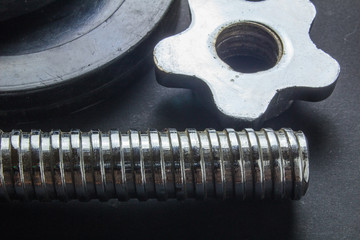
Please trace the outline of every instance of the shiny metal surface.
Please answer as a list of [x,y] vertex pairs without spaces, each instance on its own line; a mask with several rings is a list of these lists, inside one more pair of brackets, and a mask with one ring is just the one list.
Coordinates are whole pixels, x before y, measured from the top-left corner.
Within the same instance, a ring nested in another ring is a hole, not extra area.
[[76,130],[69,132],[54,131],[47,133],[36,130],[27,133],[17,130],[10,132],[1,132],[0,145],[0,199],[5,200],[30,200],[37,199],[43,201],[58,199],[65,201],[73,199],[84,201],[96,198],[103,200],[114,198],[121,200],[136,198],[143,200],[154,198],[161,200],[172,198],[182,199],[191,198],[204,199],[209,198],[266,199],[270,198],[279,199],[285,198],[300,199],[305,193],[308,187],[309,175],[308,149],[304,133],[285,129],[278,131],[267,129],[256,131],[249,129],[238,131],[231,129],[220,131],[209,129],[202,131],[190,129],[180,133],[173,128],[162,132],[150,130],[145,133],[132,130],[122,134],[117,130],[106,132],[95,131],[83,132]]
[[[310,38],[309,33],[311,25],[316,14],[315,6],[308,0],[268,0],[264,1],[228,0],[189,0],[192,20],[190,27],[181,33],[163,40],[156,47],[154,51],[154,58],[157,69],[157,79],[160,84],[170,87],[191,88],[196,90],[200,96],[215,104],[217,111],[221,117],[244,121],[260,121],[268,119],[279,114],[289,107],[293,100],[302,100],[317,101],[328,97],[334,89],[340,70],[339,64],[327,54],[317,48]],[[259,61],[264,65],[254,69]],[[244,65],[248,65],[251,70],[245,69]]]

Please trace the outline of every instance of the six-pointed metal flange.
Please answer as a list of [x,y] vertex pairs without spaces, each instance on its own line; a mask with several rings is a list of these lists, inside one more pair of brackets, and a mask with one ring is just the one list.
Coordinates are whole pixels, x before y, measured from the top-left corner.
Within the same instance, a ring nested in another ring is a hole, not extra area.
[[[154,58],[157,69],[157,78],[160,84],[170,87],[178,87],[191,88],[210,94],[221,115],[244,121],[254,121],[265,120],[279,114],[287,108],[293,100],[299,99],[313,101],[321,100],[329,96],[333,90],[340,71],[339,63],[327,54],[316,47],[310,38],[309,33],[310,27],[316,14],[316,9],[309,0],[266,0],[262,1],[230,0],[189,0],[192,20],[190,27],[181,33],[163,40],[155,47]],[[244,71],[233,61],[236,57],[257,59],[264,63],[266,67],[248,72]]]

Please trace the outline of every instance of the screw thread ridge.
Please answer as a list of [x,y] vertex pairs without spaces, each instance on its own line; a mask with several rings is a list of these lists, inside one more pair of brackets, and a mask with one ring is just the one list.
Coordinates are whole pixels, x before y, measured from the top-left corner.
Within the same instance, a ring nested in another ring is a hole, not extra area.
[[285,198],[300,199],[307,190],[309,178],[309,167],[307,142],[303,133],[285,129],[274,131],[270,128],[257,131],[248,128],[238,132],[230,128],[220,132],[209,128],[202,132],[190,129],[181,132],[174,129],[164,131],[150,130],[144,133],[133,130],[123,133],[116,130],[105,132],[96,131],[84,132],[77,130],[69,132],[56,131],[44,132],[36,129],[26,133],[16,129],[11,132],[0,132],[0,200],[31,200],[36,199],[43,201],[57,199],[65,201],[75,199],[85,201],[96,198],[102,200],[117,198],[124,201],[134,197],[143,200],[151,198],[162,200],[170,198],[184,199],[188,198],[253,199],[281,199]]

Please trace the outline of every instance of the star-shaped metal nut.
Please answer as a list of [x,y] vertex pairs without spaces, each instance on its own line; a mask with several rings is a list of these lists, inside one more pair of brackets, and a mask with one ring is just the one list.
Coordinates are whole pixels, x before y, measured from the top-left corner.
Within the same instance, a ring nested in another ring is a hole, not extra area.
[[[310,38],[309,33],[310,27],[316,14],[315,6],[308,0],[268,0],[258,1],[236,0],[189,0],[192,20],[190,27],[181,33],[163,40],[155,47],[154,58],[157,68],[157,77],[160,84],[171,87],[179,87],[192,88],[210,93],[216,106],[221,114],[235,119],[247,121],[264,120],[279,114],[287,108],[293,100],[297,99],[315,101],[321,100],[329,96],[333,90],[340,71],[340,67],[337,61],[321,50],[317,48]],[[236,70],[226,63],[226,58],[230,58],[235,55],[251,55],[256,58],[262,58],[272,64],[268,69],[251,73],[246,73]]]

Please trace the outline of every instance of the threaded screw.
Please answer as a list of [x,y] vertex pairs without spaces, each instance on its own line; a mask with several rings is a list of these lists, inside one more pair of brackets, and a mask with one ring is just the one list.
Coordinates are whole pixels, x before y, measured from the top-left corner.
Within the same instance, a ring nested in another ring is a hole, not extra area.
[[307,190],[309,175],[308,152],[306,138],[302,132],[295,132],[290,129],[283,129],[276,131],[265,129],[258,131],[247,129],[238,132],[231,129],[220,131],[209,129],[202,131],[191,129],[181,132],[171,129],[161,132],[152,129],[144,133],[132,130],[124,134],[116,130],[105,132],[96,131],[82,132],[77,130],[69,132],[53,131],[48,133],[33,129],[30,133],[14,130],[10,133],[0,132],[0,199],[5,200],[30,200],[37,199],[43,201],[55,199],[64,200],[78,199],[84,201],[96,198],[103,200],[114,198],[121,200],[136,198],[143,200],[154,198],[161,200],[172,198],[184,199],[189,198],[217,198],[260,199],[271,198],[280,199],[285,198],[300,199]]

